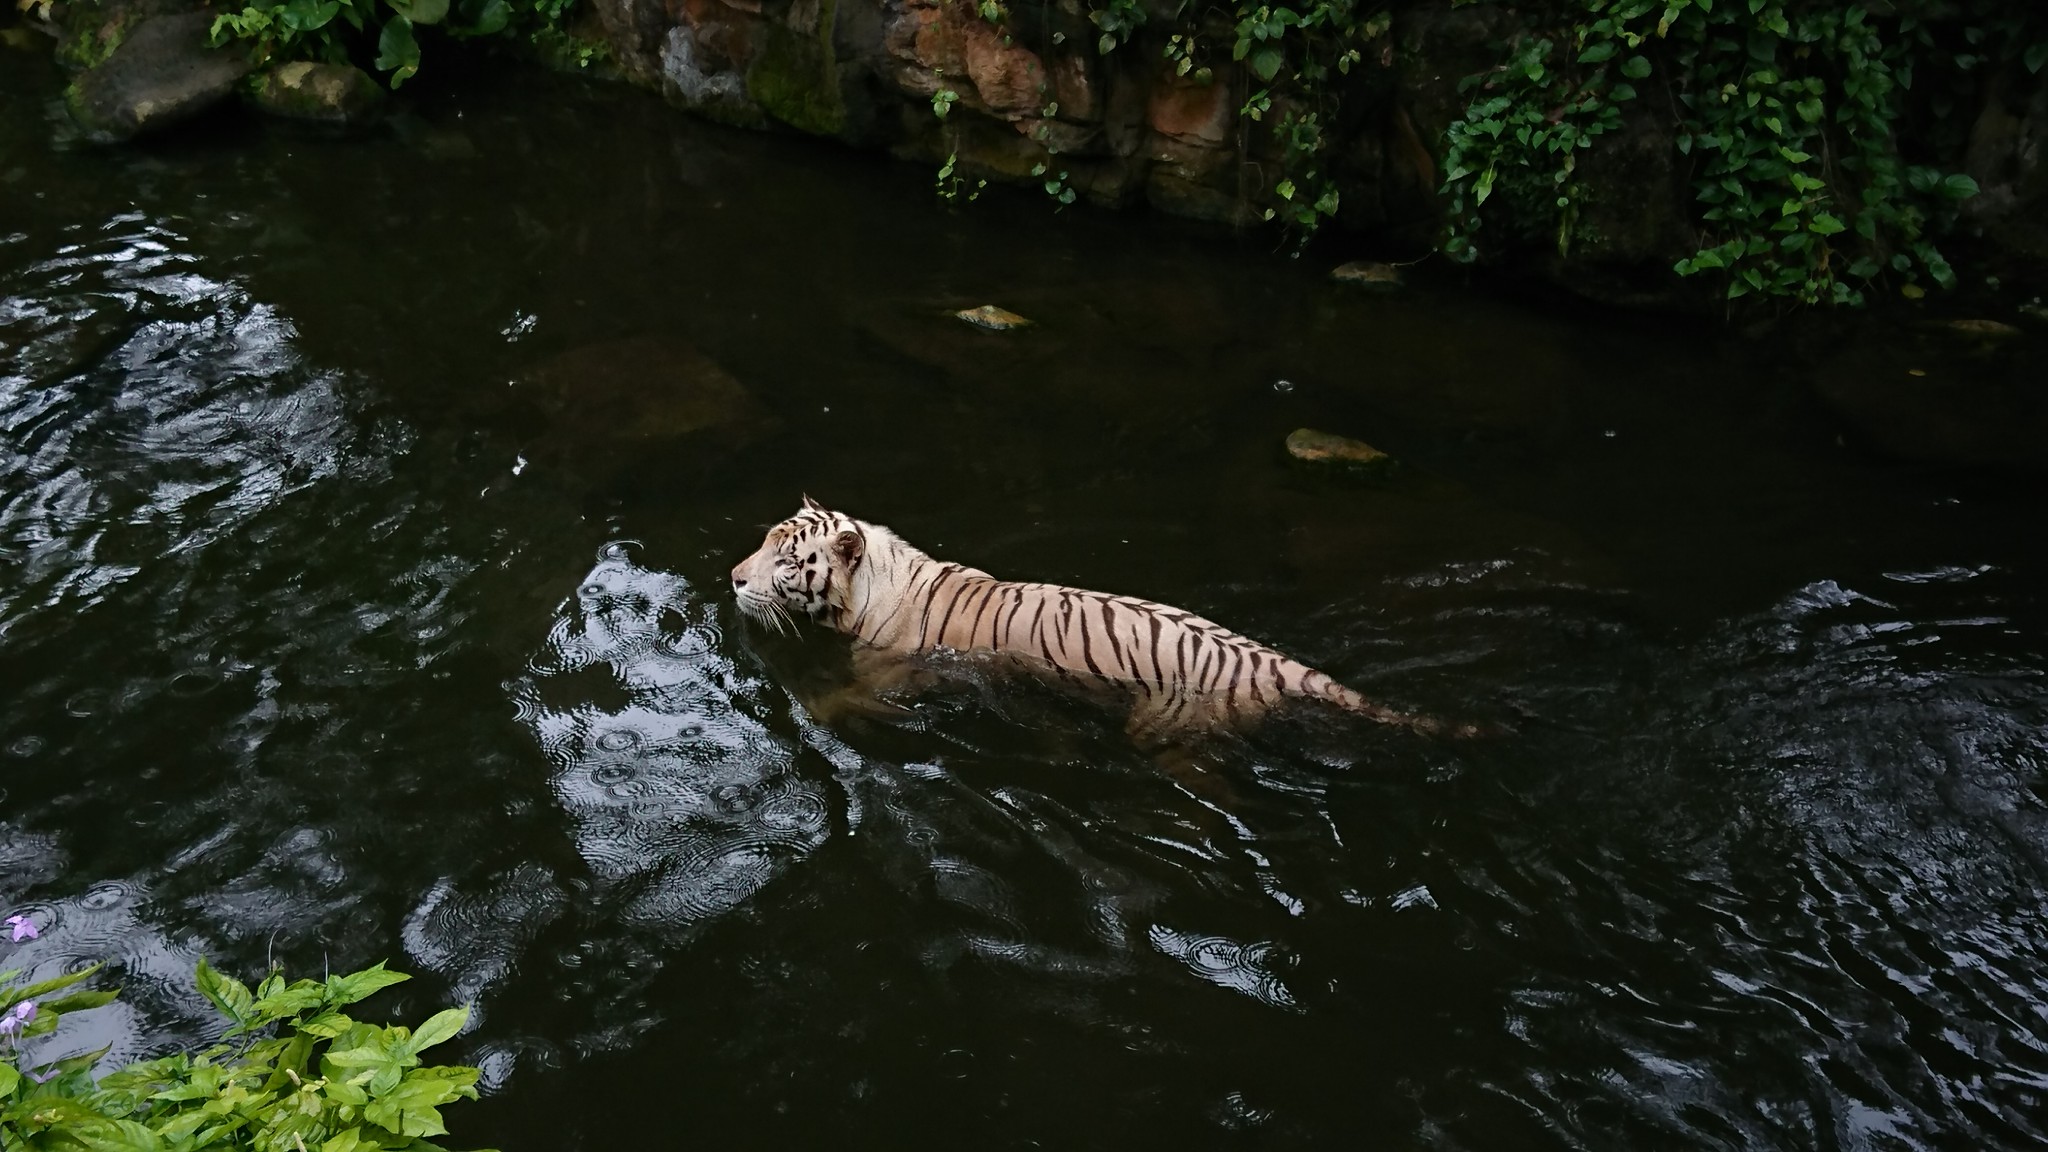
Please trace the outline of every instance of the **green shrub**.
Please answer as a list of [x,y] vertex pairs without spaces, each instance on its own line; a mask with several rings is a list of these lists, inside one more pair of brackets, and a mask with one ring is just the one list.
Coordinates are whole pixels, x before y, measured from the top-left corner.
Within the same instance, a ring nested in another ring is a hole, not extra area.
[[0,973],[0,1147],[98,1152],[357,1152],[437,1149],[428,1138],[446,1134],[439,1108],[476,1095],[477,1068],[422,1065],[421,1052],[456,1035],[468,1019],[467,1007],[440,1011],[415,1030],[357,1022],[342,1009],[408,976],[378,966],[348,975],[290,982],[274,971],[253,990],[199,961],[197,987],[230,1024],[219,1043],[200,1051],[136,1063],[93,1079],[104,1049],[35,1068],[17,1068],[20,1041],[52,1031],[65,1013],[99,1007],[116,997],[110,990],[59,993],[91,976],[99,967],[36,984],[17,986],[18,971]]
[[[1464,258],[1475,254],[1483,207],[1492,199],[1523,232],[1547,232],[1564,253],[1576,239],[1580,156],[1621,125],[1623,106],[1655,95],[1651,114],[1676,120],[1675,144],[1690,170],[1701,247],[1673,267],[1677,275],[1716,277],[1728,299],[1753,296],[1800,303],[1859,303],[1869,283],[1888,276],[1914,295],[1922,278],[1947,288],[1955,276],[1934,241],[1977,186],[1958,171],[1962,140],[1942,126],[1973,113],[1985,74],[2013,63],[2037,73],[2048,60],[2048,13],[1995,0],[1905,0],[1883,5],[1844,4],[1834,0],[1556,0],[1521,8],[1522,29],[1505,45],[1502,65],[1463,81],[1472,101],[1447,134],[1445,193],[1451,212],[1443,250]],[[1918,155],[1901,154],[1901,139],[1915,142]]]
[[[377,71],[388,73],[393,89],[417,73],[421,63],[419,28],[437,27],[452,38],[522,37],[560,56],[558,43],[577,0],[290,0],[286,3],[250,3],[217,16],[211,31],[216,45],[235,39],[251,42],[264,59],[347,62],[352,59],[369,61]],[[578,62],[587,66],[595,57],[595,49],[583,48]]]

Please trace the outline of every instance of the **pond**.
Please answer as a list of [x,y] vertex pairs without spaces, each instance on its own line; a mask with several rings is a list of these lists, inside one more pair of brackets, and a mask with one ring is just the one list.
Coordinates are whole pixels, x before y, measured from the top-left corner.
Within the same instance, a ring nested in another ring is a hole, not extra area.
[[[348,138],[228,117],[137,147],[95,151],[65,139],[52,71],[10,51],[0,93],[0,902],[47,925],[14,959],[39,970],[110,959],[125,995],[61,1038],[128,1058],[204,1038],[190,964],[311,974],[384,960],[420,976],[373,1006],[405,1019],[473,999],[475,1023],[445,1054],[485,1068],[486,1101],[454,1112],[455,1146],[1257,1147],[2024,1147],[2048,1140],[2048,578],[2038,481],[1890,466],[1846,446],[1785,359],[1720,328],[1487,295],[1441,272],[1396,295],[1349,289],[1254,238],[998,193],[949,209],[919,167],[690,122],[641,94],[513,70],[417,90],[378,132]],[[823,634],[778,639],[737,616],[725,574],[806,493],[992,573],[1140,594],[1207,614],[1391,704],[1506,730],[1455,742],[1309,713],[1211,747],[1200,784],[1162,769],[1106,711],[1017,684],[971,683],[918,699],[905,717],[814,721],[805,703],[845,672],[845,645]],[[1288,467],[1281,440],[1304,424],[1366,438],[1404,462],[1389,481],[1354,484]],[[991,302],[1035,319],[1024,332],[980,333],[943,314]]]

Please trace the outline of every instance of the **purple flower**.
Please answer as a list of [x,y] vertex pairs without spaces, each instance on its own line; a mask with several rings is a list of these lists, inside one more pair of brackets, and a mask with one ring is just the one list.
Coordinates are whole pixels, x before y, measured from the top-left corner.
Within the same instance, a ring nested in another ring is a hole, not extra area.
[[23,915],[16,915],[6,918],[5,924],[11,927],[13,942],[19,942],[25,939],[35,939],[40,935],[36,925]]
[[33,1000],[20,1002],[0,1018],[0,1038],[15,1039],[23,1029],[33,1021],[37,1014],[37,1006]]

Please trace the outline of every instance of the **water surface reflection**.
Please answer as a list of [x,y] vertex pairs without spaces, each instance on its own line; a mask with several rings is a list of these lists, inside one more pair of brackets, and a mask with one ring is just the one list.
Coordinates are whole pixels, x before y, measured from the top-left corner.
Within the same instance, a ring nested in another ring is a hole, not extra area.
[[[2038,487],[1885,468],[1843,452],[1776,361],[1706,332],[1526,310],[1458,289],[1366,298],[1227,237],[990,197],[965,214],[934,210],[919,174],[683,122],[635,95],[521,75],[454,94],[415,88],[389,134],[330,139],[272,127],[125,152],[54,149],[32,117],[0,119],[0,147],[31,170],[0,241],[0,900],[50,925],[19,961],[42,972],[109,957],[130,1005],[57,1040],[138,1054],[205,1035],[178,975],[202,950],[228,967],[319,972],[388,958],[423,974],[377,1007],[413,1020],[451,997],[478,1002],[466,1049],[499,1092],[476,1111],[476,1141],[514,1148],[637,1147],[675,1132],[738,1148],[812,1141],[1074,1147],[2031,1147],[2048,1138],[2047,544],[2033,528]],[[1141,593],[1227,621],[1399,706],[1516,725],[1504,739],[1446,744],[1309,714],[1211,749],[1196,777],[1163,770],[1098,709],[1026,686],[961,679],[897,718],[815,722],[802,703],[844,660],[829,638],[777,639],[738,626],[722,576],[805,489],[989,571]],[[1276,446],[1302,423],[1365,433],[1409,466],[1396,482],[1357,488],[1291,470]],[[684,387],[715,377],[751,432],[724,443],[696,413],[603,376],[622,363]],[[1018,342],[960,328],[942,310],[996,299],[1041,321]],[[55,80],[1,68],[10,99]]]

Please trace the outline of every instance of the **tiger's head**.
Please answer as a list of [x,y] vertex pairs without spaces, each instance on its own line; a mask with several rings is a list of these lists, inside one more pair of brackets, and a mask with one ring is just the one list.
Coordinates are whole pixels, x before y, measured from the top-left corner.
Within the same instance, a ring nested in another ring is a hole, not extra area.
[[771,528],[759,548],[731,570],[731,581],[739,609],[749,617],[777,627],[785,627],[792,614],[800,614],[835,627],[848,606],[853,579],[866,552],[866,526],[851,517],[827,509],[805,495],[803,510]]

